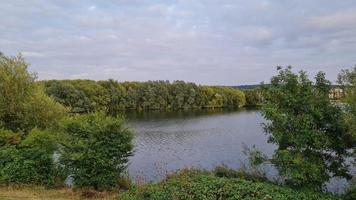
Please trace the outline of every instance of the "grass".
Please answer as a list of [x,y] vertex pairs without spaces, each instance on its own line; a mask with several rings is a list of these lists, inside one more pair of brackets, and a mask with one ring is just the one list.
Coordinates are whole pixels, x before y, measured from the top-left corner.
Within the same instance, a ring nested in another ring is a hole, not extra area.
[[265,182],[261,182],[257,180],[248,180],[239,178],[221,177],[216,176],[215,173],[190,170],[186,170],[173,175],[161,182],[156,184],[148,184],[143,186],[135,187],[122,194],[119,199],[124,200],[171,200],[169,199],[178,200],[254,200],[341,200],[341,198],[330,194],[325,194],[318,192],[307,190],[298,190]]
[[243,172],[220,167],[211,172],[191,169],[185,169],[167,176],[167,178],[158,183],[139,184],[134,186],[130,185],[125,182],[124,186],[127,186],[128,191],[96,192],[88,190],[76,190],[68,188],[56,189],[50,189],[43,187],[34,186],[12,187],[0,187],[0,200],[43,200],[47,199],[60,200],[77,200],[81,199],[104,200],[110,200],[114,199],[121,200],[237,200],[330,200],[341,200],[342,198],[334,195],[317,192],[306,189],[300,190],[278,185],[267,181],[258,174],[252,175],[248,175]]
[[76,200],[89,199],[88,197],[84,197],[83,194],[90,197],[90,199],[95,200],[110,200],[117,199],[118,193],[114,192],[108,193],[110,192],[92,192],[77,190],[73,190],[69,188],[55,189],[49,189],[44,187],[34,186],[29,186],[13,187],[10,186],[6,187],[0,187],[0,200],[50,200],[48,199],[55,200]]

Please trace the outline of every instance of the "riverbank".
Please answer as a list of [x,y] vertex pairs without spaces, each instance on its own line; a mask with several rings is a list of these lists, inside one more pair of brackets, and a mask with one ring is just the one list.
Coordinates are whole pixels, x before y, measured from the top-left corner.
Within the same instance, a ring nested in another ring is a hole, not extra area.
[[117,192],[98,192],[79,190],[75,190],[67,188],[59,189],[48,189],[41,187],[0,187],[0,200],[12,200],[29,199],[33,200],[46,199],[63,200],[68,199],[73,200],[82,199],[109,200],[113,199],[126,200],[132,200],[153,199],[158,200],[181,199],[203,200],[218,199],[237,199],[242,200],[246,199],[253,200],[297,200],[301,199],[310,200],[341,200],[342,198],[334,195],[321,193],[308,190],[298,190],[283,186],[279,186],[261,179],[250,177],[245,178],[238,176],[225,176],[228,174],[220,174],[212,172],[193,170],[182,170],[166,177],[166,179],[158,183],[154,183],[139,185],[135,185],[126,191]]
[[155,184],[149,184],[139,187],[135,187],[120,195],[119,199],[124,200],[132,200],[151,199],[160,200],[175,199],[198,200],[213,200],[217,199],[232,200],[263,200],[298,200],[302,199],[309,200],[341,200],[342,198],[334,195],[311,191],[312,190],[298,190],[283,186],[279,186],[268,182],[257,180],[248,180],[240,178],[232,178],[224,176],[220,177],[213,173],[209,172],[190,170],[185,170],[172,175],[165,180]]
[[36,186],[31,186],[9,187],[11,186],[6,187],[2,186],[4,187],[0,187],[0,200],[24,200],[22,199],[31,200],[77,200],[87,199],[98,200],[111,200],[118,199],[118,192],[96,192],[80,190],[74,190],[70,188],[49,189],[44,187]]

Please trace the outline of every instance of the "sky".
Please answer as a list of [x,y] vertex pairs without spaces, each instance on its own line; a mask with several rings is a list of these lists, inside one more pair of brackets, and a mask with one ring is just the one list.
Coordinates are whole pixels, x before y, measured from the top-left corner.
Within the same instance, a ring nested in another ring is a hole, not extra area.
[[292,65],[295,71],[306,70],[311,77],[321,70],[327,73],[327,78],[334,81],[340,69],[350,68],[356,64],[356,0],[175,0],[25,0],[0,0],[0,51],[8,55],[16,55],[20,52],[30,65],[29,69],[38,74],[39,79],[89,79],[100,80],[112,78],[120,81],[181,80],[210,85],[230,85],[253,84],[263,81],[267,82],[276,72],[276,66]]

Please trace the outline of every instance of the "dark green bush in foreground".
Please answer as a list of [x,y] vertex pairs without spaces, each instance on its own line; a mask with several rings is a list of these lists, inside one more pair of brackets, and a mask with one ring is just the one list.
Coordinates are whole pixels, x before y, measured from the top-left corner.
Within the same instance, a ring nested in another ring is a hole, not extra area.
[[53,159],[53,155],[56,148],[55,139],[51,132],[34,129],[27,135],[25,139],[21,139],[21,135],[8,130],[0,129],[0,184],[29,184],[52,185],[53,186],[56,172],[56,167]]
[[335,196],[304,190],[296,190],[286,187],[279,186],[268,183],[248,181],[243,179],[235,178],[217,177],[210,173],[195,171],[183,171],[157,184],[151,184],[141,187],[137,187],[121,195],[119,199],[126,200],[141,200],[145,199],[154,200],[166,200],[170,199],[185,200],[229,200],[292,200],[337,200],[341,198]]
[[91,187],[97,190],[107,189],[111,189],[118,186],[120,177],[127,163],[133,147],[132,142],[133,136],[130,130],[127,129],[123,119],[121,118],[108,117],[101,113],[91,113],[93,114],[81,115],[76,116],[65,121],[64,126],[64,134],[66,138],[63,151],[60,160],[74,180],[74,185],[80,187]]

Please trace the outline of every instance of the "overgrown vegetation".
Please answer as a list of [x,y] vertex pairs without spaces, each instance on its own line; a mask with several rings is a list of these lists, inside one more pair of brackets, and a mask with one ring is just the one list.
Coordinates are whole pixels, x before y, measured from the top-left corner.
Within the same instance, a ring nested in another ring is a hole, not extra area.
[[0,55],[0,118],[1,126],[16,132],[18,131],[25,134],[35,127],[43,129],[47,128],[51,128],[66,114],[66,109],[60,104],[56,102],[45,94],[40,86],[35,81],[36,75],[28,72],[27,69],[28,64],[20,57],[8,57],[4,55]]
[[263,91],[261,88],[253,88],[255,89],[250,89],[242,91],[245,93],[246,102],[246,106],[249,107],[258,107],[262,106],[264,102],[264,98]]
[[100,113],[95,113],[79,116],[72,116],[68,114],[68,109],[44,93],[43,86],[35,82],[36,76],[27,71],[27,63],[20,57],[8,57],[0,54],[0,185],[43,185],[48,187],[63,186],[65,178],[71,175],[75,186],[98,189],[110,189],[119,185],[119,178],[127,163],[127,158],[132,152],[132,133],[125,127],[123,118],[110,117]]
[[[344,87],[341,87],[345,90],[346,96],[344,100],[346,104],[346,113],[345,120],[350,133],[352,134],[355,139],[356,137],[356,66],[352,69],[343,70],[339,75],[338,80],[338,82]],[[348,191],[348,194],[346,195],[346,199],[356,199],[356,176],[354,176],[352,181],[351,182],[351,186]],[[354,144],[353,149],[353,160],[356,164],[356,144]]]
[[125,193],[121,195],[119,199],[126,200],[138,200],[147,199],[162,200],[173,199],[196,200],[213,200],[217,199],[226,200],[237,200],[235,199],[244,200],[299,200],[303,199],[314,200],[338,200],[338,197],[308,190],[298,190],[279,186],[269,183],[256,181],[252,181],[233,177],[217,177],[212,173],[193,170],[184,170],[179,173],[171,175],[170,177],[160,183],[141,186],[137,186]]
[[181,81],[175,81],[172,83],[165,81],[131,82],[126,82],[120,83],[113,80],[102,81],[82,80],[63,80],[61,81],[53,80],[42,82],[47,94],[52,97],[65,106],[70,107],[72,112],[77,113],[83,113],[97,111],[104,111],[112,115],[116,114],[120,111],[133,109],[140,110],[169,110],[190,109],[213,108],[238,108],[245,105],[245,94],[239,90],[227,87],[207,86],[199,86],[193,83],[188,83]]
[[120,118],[107,117],[102,113],[94,113],[92,114],[77,116],[65,120],[64,124],[65,144],[61,153],[60,161],[73,179],[74,186],[79,187],[86,187],[93,188],[97,190],[109,190],[118,186],[121,174],[125,168],[133,148],[132,141],[133,136],[130,130],[125,127],[124,120]]
[[32,184],[53,185],[55,180],[56,168],[54,162],[53,155],[56,149],[56,135],[53,131],[61,119],[65,116],[66,110],[62,105],[56,102],[45,94],[41,88],[35,82],[35,75],[27,72],[27,63],[20,57],[8,57],[4,55],[0,55],[0,152],[0,184]]
[[0,132],[0,141],[1,145],[0,150],[0,183],[5,184],[30,184],[53,185],[55,180],[54,180],[56,173],[56,169],[53,158],[53,155],[56,148],[55,139],[48,131],[42,131],[38,129],[33,129],[23,140],[20,135],[9,130],[2,129]]

